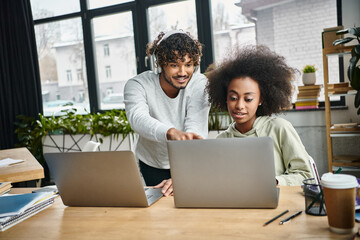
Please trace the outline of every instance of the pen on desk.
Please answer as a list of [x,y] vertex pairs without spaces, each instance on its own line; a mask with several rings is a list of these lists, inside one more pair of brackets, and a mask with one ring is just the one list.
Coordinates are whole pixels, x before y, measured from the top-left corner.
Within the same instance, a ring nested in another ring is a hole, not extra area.
[[281,221],[280,222],[279,224],[281,225],[285,223],[294,218],[302,213],[302,211],[300,211],[296,213],[285,219]]
[[264,224],[263,226],[265,226],[269,224],[275,220],[282,216],[288,212],[290,211],[288,210],[285,211],[278,215],[273,218],[265,223]]

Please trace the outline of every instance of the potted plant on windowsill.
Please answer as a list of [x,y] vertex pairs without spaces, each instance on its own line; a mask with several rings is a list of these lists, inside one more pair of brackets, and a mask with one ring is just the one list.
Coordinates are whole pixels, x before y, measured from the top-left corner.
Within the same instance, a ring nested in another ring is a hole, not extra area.
[[302,80],[304,85],[314,85],[316,82],[316,77],[315,72],[316,74],[317,68],[314,66],[316,65],[305,65],[303,69],[302,70],[303,74],[302,76]]
[[354,35],[352,36],[336,40],[333,43],[334,46],[351,42],[351,41],[356,40],[358,41],[358,44],[354,45],[351,51],[351,57],[349,61],[349,65],[347,71],[348,78],[350,82],[351,87],[357,91],[355,98],[354,103],[355,108],[358,108],[357,113],[359,116],[360,114],[360,67],[358,64],[360,57],[360,27],[353,27],[355,28],[350,28],[342,30],[336,32],[337,35],[348,34]]

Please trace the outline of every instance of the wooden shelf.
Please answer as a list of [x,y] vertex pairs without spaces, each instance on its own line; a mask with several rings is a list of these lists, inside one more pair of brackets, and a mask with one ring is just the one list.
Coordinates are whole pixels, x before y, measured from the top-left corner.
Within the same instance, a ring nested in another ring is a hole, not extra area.
[[337,123],[339,124],[335,124],[331,125],[330,130],[330,136],[333,137],[343,137],[360,136],[360,124],[358,123]]
[[356,95],[357,90],[356,92],[356,90],[351,90],[345,93],[340,93],[330,94],[329,92],[328,96],[331,97],[347,96],[350,95]]
[[360,167],[360,162],[341,162],[333,161],[332,164],[332,166],[338,166],[338,167],[342,166],[349,167]]
[[[323,49],[323,67],[324,79],[325,101],[326,134],[327,144],[328,162],[329,172],[333,171],[334,167],[360,167],[360,156],[334,156],[333,149],[333,138],[338,137],[360,137],[360,129],[359,125],[352,126],[348,124],[337,124],[333,125],[331,119],[331,109],[330,98],[333,97],[347,96],[348,95],[356,94],[356,91],[351,88],[348,83],[329,83],[329,75],[328,56],[333,55],[340,55],[349,54],[354,47],[354,45],[346,46],[341,45],[337,46],[330,46]],[[323,47],[324,45],[324,38],[323,40]]]
[[347,94],[348,92],[353,90],[355,91],[357,90],[355,90],[351,87],[345,87],[333,88],[329,88],[328,86],[328,92],[329,96],[331,94]]
[[330,129],[330,133],[333,134],[342,133],[346,134],[347,133],[359,133],[360,135],[360,127],[358,127],[358,124],[357,126],[349,127],[336,127],[332,126]]
[[336,55],[349,54],[355,45],[345,46],[343,46],[339,45],[341,46],[336,46],[325,48],[323,50],[323,54],[327,56],[332,55]]
[[340,137],[356,137],[360,136],[360,131],[359,133],[355,133],[349,132],[351,133],[331,133],[330,136],[331,138]]
[[327,83],[328,89],[341,88],[345,87],[349,87],[349,82],[342,82],[338,83],[328,84]]
[[335,155],[337,156],[333,156],[333,160],[337,162],[360,162],[360,156],[356,155]]

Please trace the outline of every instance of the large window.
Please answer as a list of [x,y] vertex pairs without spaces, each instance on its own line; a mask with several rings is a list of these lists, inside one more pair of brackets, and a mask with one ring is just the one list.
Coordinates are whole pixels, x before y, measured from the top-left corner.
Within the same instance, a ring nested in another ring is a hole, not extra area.
[[[191,34],[194,38],[198,38],[197,33],[197,26],[195,4],[195,0],[186,1],[171,3],[150,7],[148,10],[149,28],[150,33],[149,38],[149,42],[153,41],[157,37],[160,32],[164,32],[172,30],[182,30]],[[151,61],[151,67],[154,68],[154,63]]]
[[123,3],[134,1],[134,0],[102,0],[88,0],[89,9],[98,8],[103,7],[110,6],[118,4]]
[[190,33],[193,37],[197,38],[197,26],[195,4],[195,0],[189,1],[183,1],[172,3],[151,7],[149,7],[148,12],[148,16],[150,28],[150,34],[149,39],[150,41],[154,40],[161,31],[165,32],[171,30],[176,30],[180,29]]
[[80,3],[79,1],[69,0],[60,0],[62,1],[56,0],[31,0],[31,6],[34,20],[58,16],[60,15],[69,14],[80,11]]
[[86,69],[85,61],[83,39],[82,28],[80,18],[75,18],[67,20],[59,21],[35,25],[35,31],[39,61],[43,100],[44,116],[65,114],[61,111],[71,108],[75,108],[79,114],[83,114],[89,110],[89,99],[88,94],[82,96],[84,92],[87,93],[87,84],[85,72],[79,72]]
[[[126,81],[137,74],[136,69],[136,58],[134,40],[134,35],[131,12],[126,12],[94,18],[92,22],[94,35],[94,40],[96,52],[97,79],[99,95],[100,95],[100,109],[122,108],[124,106],[123,97],[113,97],[116,96],[122,96]],[[112,89],[111,94],[106,90],[110,88]],[[110,52],[110,45],[111,47],[111,55]]]
[[[49,0],[30,0],[34,18],[43,94],[44,115],[61,114],[61,110],[75,107],[80,114],[87,110],[93,112],[115,108],[123,108],[123,91],[126,81],[137,74],[151,68],[145,54],[146,44],[154,39],[162,31],[181,29],[188,32],[204,44],[201,66],[202,72],[212,63],[222,61],[233,47],[242,46],[246,44],[264,44],[284,57],[291,66],[301,70],[305,64],[315,64],[317,68],[317,84],[323,84],[321,33],[323,29],[338,26],[339,16],[337,6],[340,0],[295,0],[291,1],[273,0],[129,0],[65,0],[61,1]],[[329,58],[330,82],[339,82],[341,59],[335,56]],[[338,99],[332,99],[332,103],[345,104]],[[302,84],[299,77],[298,85]]]
[[235,3],[240,1],[233,1],[211,0],[212,10],[212,19],[214,46],[214,58],[215,62],[221,62],[229,53],[233,47],[241,46],[247,44],[256,44],[255,28],[255,24],[247,19],[242,13],[241,8],[235,5]]

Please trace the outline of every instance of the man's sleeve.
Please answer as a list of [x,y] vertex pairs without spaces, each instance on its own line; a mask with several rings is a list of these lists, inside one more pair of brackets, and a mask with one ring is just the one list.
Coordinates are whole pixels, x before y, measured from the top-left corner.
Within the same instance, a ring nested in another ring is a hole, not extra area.
[[144,87],[138,81],[134,79],[130,79],[126,84],[124,89],[125,107],[126,112],[128,120],[133,130],[141,136],[154,141],[161,142],[167,140],[166,135],[167,131],[172,127],[162,123],[156,119],[150,116],[148,103],[146,97],[146,93]]
[[208,79],[203,75],[199,75],[202,77],[200,79],[196,79],[197,83],[192,90],[192,93],[189,99],[187,109],[184,127],[186,132],[193,132],[205,138],[207,137],[208,133],[208,117],[209,113],[210,105],[208,101],[208,96],[205,91],[206,84]]

